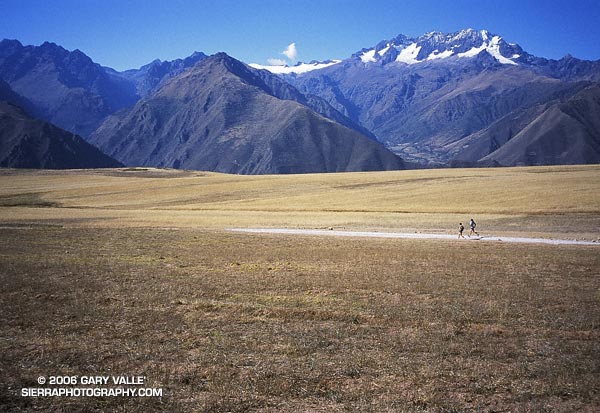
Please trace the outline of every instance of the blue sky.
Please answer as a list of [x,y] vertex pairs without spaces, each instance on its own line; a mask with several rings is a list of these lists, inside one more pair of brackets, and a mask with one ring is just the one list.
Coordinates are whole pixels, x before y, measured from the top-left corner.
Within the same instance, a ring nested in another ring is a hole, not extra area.
[[550,58],[559,58],[569,53],[581,59],[600,60],[600,0],[544,0],[464,1],[314,0],[213,0],[167,0],[163,1],[151,0],[0,0],[0,38],[19,39],[22,43],[38,45],[47,40],[54,42],[70,50],[80,49],[98,63],[120,70],[138,67],[155,59],[170,60],[190,55],[194,50],[210,54],[223,51],[247,63],[266,63],[268,59],[286,59],[282,53],[290,43],[296,43],[297,59],[303,61],[344,58],[359,50],[400,34],[417,36],[433,30],[452,32],[465,28],[487,29],[535,55]]

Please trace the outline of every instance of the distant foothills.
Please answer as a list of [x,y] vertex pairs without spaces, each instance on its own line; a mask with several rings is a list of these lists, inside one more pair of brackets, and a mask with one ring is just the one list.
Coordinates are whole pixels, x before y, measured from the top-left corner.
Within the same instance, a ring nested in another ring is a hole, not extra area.
[[414,39],[401,35],[364,49],[343,60],[303,63],[292,66],[267,66],[245,64],[223,53],[208,56],[198,51],[186,58],[170,61],[156,60],[140,68],[120,72],[97,64],[79,50],[69,51],[48,41],[40,46],[25,46],[15,39],[0,41],[0,167],[35,168],[86,168],[128,166],[149,166],[249,174],[269,174],[388,170],[424,167],[464,167],[580,164],[600,163],[600,61],[585,61],[568,55],[558,61],[537,57],[487,31],[468,29],[448,34],[432,32]]

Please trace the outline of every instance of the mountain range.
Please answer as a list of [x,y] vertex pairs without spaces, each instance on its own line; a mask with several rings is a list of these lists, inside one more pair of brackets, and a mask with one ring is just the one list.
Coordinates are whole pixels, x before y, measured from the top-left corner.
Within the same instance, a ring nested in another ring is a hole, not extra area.
[[[579,163],[600,160],[596,130],[582,136],[594,150],[584,159],[570,142],[571,138],[562,122],[556,123],[551,130],[546,131],[546,141],[563,140],[562,145],[552,143],[524,156],[520,154],[510,157],[495,152],[521,132],[519,145],[511,145],[513,151],[526,149],[525,141],[534,137],[526,127],[550,106],[567,102],[582,90],[597,83],[600,78],[600,62],[582,61],[569,56],[557,61],[535,57],[525,52],[517,45],[507,43],[501,37],[482,30],[469,29],[450,34],[432,32],[418,38],[408,38],[402,35],[358,52],[337,64],[300,74],[290,73],[282,76],[301,91],[321,96],[337,109],[370,130],[387,146],[406,159],[432,165],[531,165],[555,163]],[[562,154],[553,153],[559,146],[565,147]],[[598,91],[592,87],[587,93],[592,95]],[[588,111],[585,116],[595,116],[593,111]],[[561,117],[566,123],[570,115]]]
[[132,85],[118,76],[114,76],[79,50],[69,51],[53,43],[46,42],[40,46],[24,46],[16,40],[2,40],[0,44],[0,78],[10,85],[14,92],[29,100],[35,107],[38,116],[60,127],[85,137],[96,129],[105,117],[136,102],[138,98]]
[[103,168],[120,167],[121,163],[111,158],[92,145],[73,133],[65,131],[47,122],[31,117],[24,108],[31,108],[31,104],[13,91],[6,83],[0,80],[0,167],[35,168],[54,169]]
[[453,33],[431,32],[416,38],[401,35],[357,52],[345,59],[285,66],[247,65],[223,53],[208,56],[200,52],[169,62],[156,60],[140,68],[119,72],[97,64],[79,50],[69,51],[53,43],[27,47],[15,40],[2,40],[0,46],[0,90],[0,98],[22,108],[24,113],[79,135],[123,164],[210,170],[233,173],[292,173],[398,169],[410,166],[495,166],[596,163],[600,160],[600,61],[584,61],[568,55],[559,60],[539,58],[487,31],[468,29]]
[[191,69],[167,82],[154,93],[138,102],[131,110],[121,112],[111,117],[91,136],[90,141],[125,164],[209,170],[222,172],[250,174],[326,172],[401,169],[403,165],[401,159],[389,151],[381,144],[312,110],[312,104],[294,89],[269,73],[260,73],[223,53],[204,59]]

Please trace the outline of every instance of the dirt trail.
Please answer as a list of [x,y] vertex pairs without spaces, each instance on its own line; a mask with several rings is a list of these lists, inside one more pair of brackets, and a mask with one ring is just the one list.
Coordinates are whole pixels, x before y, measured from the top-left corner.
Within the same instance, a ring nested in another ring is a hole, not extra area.
[[515,243],[532,243],[558,245],[573,245],[600,246],[599,242],[577,240],[534,238],[495,236],[480,236],[462,239],[458,239],[457,235],[439,234],[415,233],[381,232],[325,230],[301,229],[269,228],[233,228],[228,231],[239,232],[296,235],[332,236],[345,237],[360,237],[383,238],[422,239],[429,239],[452,240],[463,242],[474,241],[484,241]]

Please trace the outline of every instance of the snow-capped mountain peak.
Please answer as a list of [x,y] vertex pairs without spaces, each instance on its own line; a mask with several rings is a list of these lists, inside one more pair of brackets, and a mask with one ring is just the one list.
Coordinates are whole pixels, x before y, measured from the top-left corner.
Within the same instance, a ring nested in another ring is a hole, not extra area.
[[322,62],[313,61],[309,63],[305,63],[301,62],[293,66],[283,65],[262,65],[254,63],[249,64],[250,67],[261,70],[266,70],[272,73],[277,74],[301,74],[316,70],[322,69],[339,63],[342,61],[340,60],[330,60]]
[[359,58],[365,64],[378,62],[384,64],[395,62],[407,64],[417,64],[422,62],[452,58],[472,58],[485,51],[501,64],[517,65],[519,59],[525,52],[517,45],[507,43],[499,36],[493,34],[486,30],[477,30],[469,28],[453,33],[446,34],[436,31],[429,32],[417,38],[409,38],[401,34],[392,40],[380,42],[372,49],[364,49],[352,56]]
[[[500,64],[511,65],[517,65],[522,62],[527,62],[530,56],[517,45],[508,43],[501,37],[486,30],[479,30],[468,28],[452,33],[444,33],[437,31],[432,31],[414,39],[401,34],[389,40],[382,41],[373,47],[364,49],[352,55],[351,59],[357,59],[364,64],[381,64],[396,63],[412,65],[428,62],[442,62],[448,59],[463,59],[474,58],[485,52]],[[256,69],[263,69],[276,74],[287,75],[299,75],[316,70],[323,69],[338,64],[342,60],[329,60],[322,62],[299,63],[293,66],[284,65],[282,66],[264,65],[253,63],[248,65]]]

